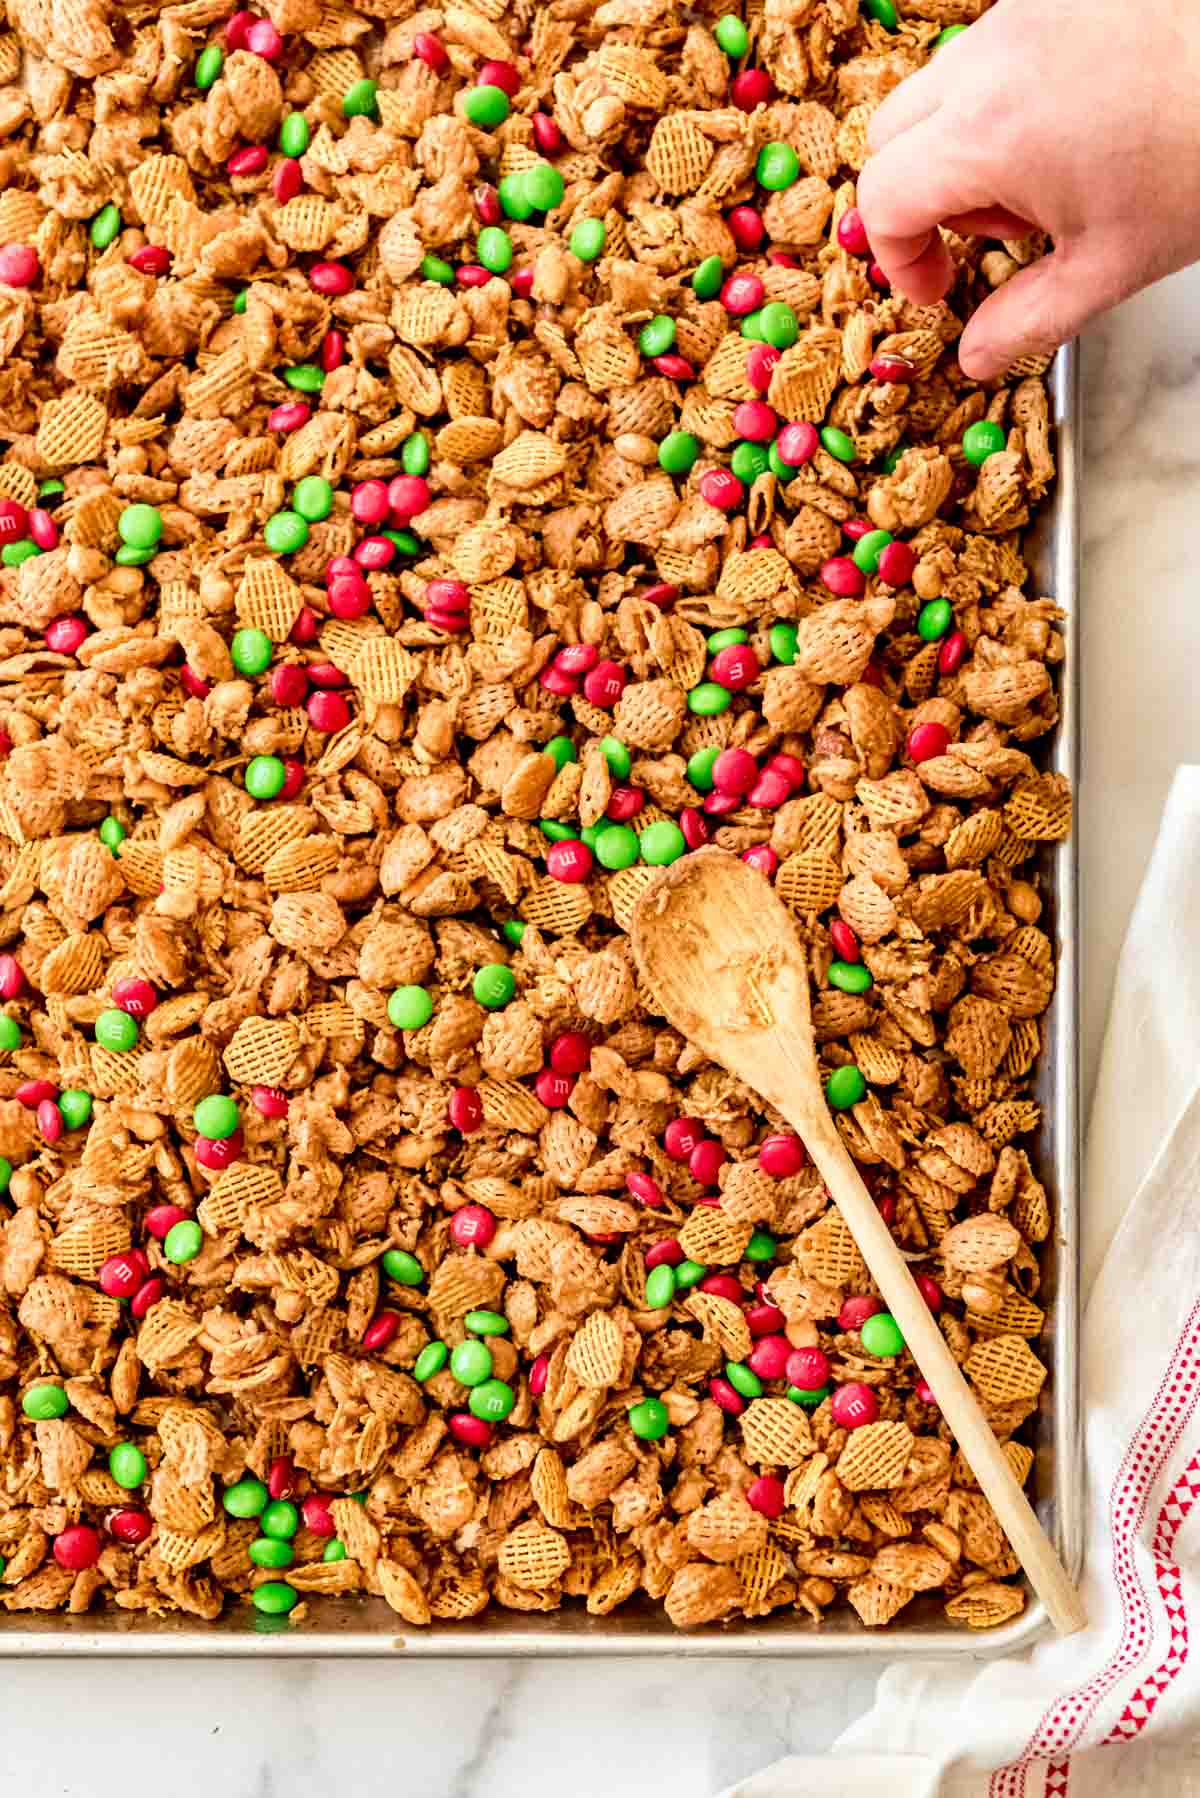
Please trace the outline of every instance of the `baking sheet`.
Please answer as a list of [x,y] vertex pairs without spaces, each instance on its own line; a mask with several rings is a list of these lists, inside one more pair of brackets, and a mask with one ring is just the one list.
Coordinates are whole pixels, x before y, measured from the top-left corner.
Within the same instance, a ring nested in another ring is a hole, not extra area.
[[[1043,1606],[1031,1596],[1024,1614],[998,1629],[982,1633],[950,1625],[935,1594],[907,1605],[900,1624],[868,1631],[847,1606],[820,1625],[791,1611],[682,1633],[672,1628],[659,1606],[633,1602],[606,1618],[589,1617],[578,1602],[543,1616],[490,1610],[474,1621],[407,1631],[383,1600],[313,1598],[306,1623],[259,1616],[247,1603],[209,1625],[183,1615],[154,1619],[113,1609],[79,1616],[0,1614],[0,1655],[310,1656],[531,1657],[559,1655],[602,1657],[663,1653],[675,1658],[871,1655],[995,1656],[1025,1646],[1048,1627]],[[1080,1122],[1078,1084],[1078,856],[1074,838],[1044,851],[1045,926],[1058,942],[1060,962],[1036,1092],[1045,1112],[1032,1157],[1051,1199],[1056,1228],[1043,1262],[1047,1323],[1041,1346],[1051,1369],[1034,1422],[1035,1459],[1029,1487],[1039,1514],[1073,1576],[1082,1559],[1083,1471],[1079,1413],[1078,1318]],[[1030,542],[1035,585],[1064,608],[1067,660],[1060,682],[1061,723],[1048,748],[1048,765],[1078,785],[1078,645],[1080,414],[1078,345],[1058,353],[1050,391],[1057,433],[1058,484]]]

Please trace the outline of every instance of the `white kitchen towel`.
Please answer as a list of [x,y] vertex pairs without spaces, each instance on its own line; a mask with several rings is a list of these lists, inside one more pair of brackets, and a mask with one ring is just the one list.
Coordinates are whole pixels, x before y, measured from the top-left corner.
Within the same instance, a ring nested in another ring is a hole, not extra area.
[[984,1664],[918,1660],[892,1666],[881,1676],[872,1710],[842,1734],[828,1758],[789,1757],[729,1789],[724,1798],[857,1798],[871,1790],[896,1798],[1182,1798],[1200,1795],[1200,1651],[1189,1659],[1189,1628],[1200,1616],[1200,1205],[1200,767],[1178,770],[1121,956],[1089,1125],[1083,1199],[1082,1399],[1088,1478],[1084,1596],[1090,1623],[1073,1638],[1045,1640],[1025,1654]]

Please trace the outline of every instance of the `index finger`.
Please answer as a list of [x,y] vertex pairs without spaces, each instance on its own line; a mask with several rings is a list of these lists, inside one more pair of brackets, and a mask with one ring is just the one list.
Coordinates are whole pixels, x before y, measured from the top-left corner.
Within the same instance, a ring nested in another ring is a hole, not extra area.
[[988,205],[996,199],[987,180],[965,157],[944,109],[940,109],[888,142],[866,165],[859,178],[857,193],[858,205],[873,254],[891,283],[917,304],[930,304],[941,298],[953,282],[953,263],[937,229],[943,222]]

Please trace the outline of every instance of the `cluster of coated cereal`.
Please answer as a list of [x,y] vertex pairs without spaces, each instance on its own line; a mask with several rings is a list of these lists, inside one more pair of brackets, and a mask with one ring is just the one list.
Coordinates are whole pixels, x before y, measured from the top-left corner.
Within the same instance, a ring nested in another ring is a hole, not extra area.
[[661,869],[708,841],[742,855],[791,907],[809,950],[821,1067],[839,1126],[1021,1479],[1033,1457],[1018,1435],[1042,1388],[1038,1252],[1052,1217],[1023,1143],[1040,1119],[1030,1088],[1055,972],[1039,894],[1040,851],[1069,832],[1070,792],[1032,758],[1055,722],[1060,613],[1028,588],[1021,535],[1055,475],[1043,361],[982,389],[960,374],[954,348],[970,309],[1043,247],[949,239],[958,277],[945,303],[917,308],[887,288],[854,203],[872,109],[988,0],[768,0],[739,12],[645,0],[271,0],[122,7],[105,0],[10,0],[0,44],[0,1573],[4,1609],[220,1613],[230,1599],[300,1618],[310,1594],[376,1593],[412,1625],[580,1601],[600,1616],[644,1594],[679,1626],[848,1604],[871,1626],[931,1591],[967,1626],[994,1626],[1022,1609],[1016,1562],[797,1138],[647,1007],[624,931]]

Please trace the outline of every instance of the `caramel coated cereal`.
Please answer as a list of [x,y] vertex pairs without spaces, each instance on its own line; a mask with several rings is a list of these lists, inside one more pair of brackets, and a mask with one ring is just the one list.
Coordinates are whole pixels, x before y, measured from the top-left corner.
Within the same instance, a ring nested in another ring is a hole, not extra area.
[[624,932],[660,869],[708,840],[746,858],[789,904],[809,951],[819,1054],[839,1126],[1022,1480],[1033,1456],[1019,1436],[1043,1384],[1038,1252],[1054,1218],[1026,1145],[1040,1118],[1030,1089],[1056,973],[1038,886],[1045,848],[1070,830],[1071,792],[1038,758],[1056,719],[1061,614],[1030,585],[1021,539],[1055,475],[1043,358],[983,391],[962,377],[954,349],[972,307],[1043,248],[949,238],[958,277],[945,303],[912,306],[874,269],[854,202],[872,109],[977,3],[833,0],[747,8],[747,52],[731,60],[714,36],[720,10],[491,0],[479,10],[216,0],[129,10],[107,0],[10,0],[0,59],[0,1444],[0,1605],[10,1612],[101,1607],[209,1621],[231,1606],[318,1619],[326,1594],[381,1598],[407,1630],[509,1610],[659,1605],[677,1628],[848,1606],[875,1628],[930,1593],[966,1628],[1000,1625],[1022,1608],[1014,1558],[800,1146],[748,1091],[650,1013]]

